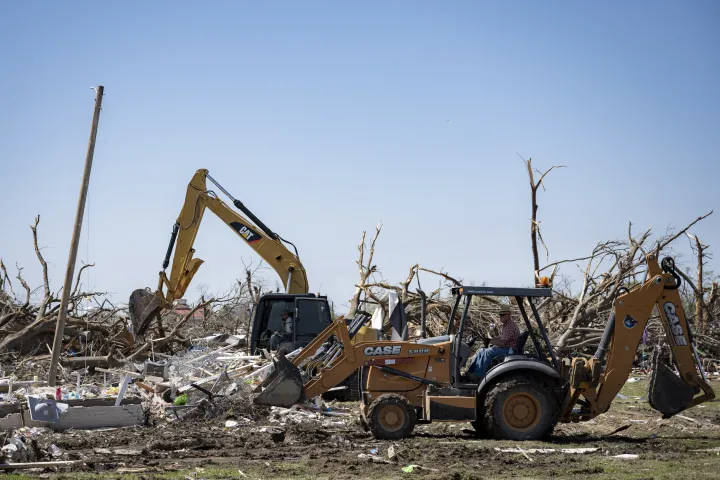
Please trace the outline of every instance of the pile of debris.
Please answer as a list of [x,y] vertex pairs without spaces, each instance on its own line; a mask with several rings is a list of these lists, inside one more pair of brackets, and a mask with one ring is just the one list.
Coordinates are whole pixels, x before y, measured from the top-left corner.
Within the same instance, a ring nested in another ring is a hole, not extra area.
[[[257,407],[252,401],[252,390],[270,371],[269,354],[247,355],[244,351],[244,339],[240,336],[220,334],[194,340],[190,348],[173,356],[157,354],[142,362],[127,361],[110,368],[96,366],[96,362],[70,372],[66,371],[65,376],[73,379],[57,387],[51,387],[37,377],[28,380],[11,377],[0,378],[0,431],[10,432],[0,438],[3,453],[0,459],[0,468],[18,468],[19,462],[31,469],[39,462],[52,462],[56,465],[71,464],[73,460],[63,458],[58,449],[50,445],[39,447],[33,442],[44,432],[84,429],[114,428],[213,419],[224,421],[226,428],[236,428],[264,420],[273,435],[284,435],[285,425],[323,418],[329,423],[337,420],[328,417],[349,415],[349,411],[331,408],[318,399],[316,403],[297,406],[289,409]],[[287,355],[292,358],[299,350]]]

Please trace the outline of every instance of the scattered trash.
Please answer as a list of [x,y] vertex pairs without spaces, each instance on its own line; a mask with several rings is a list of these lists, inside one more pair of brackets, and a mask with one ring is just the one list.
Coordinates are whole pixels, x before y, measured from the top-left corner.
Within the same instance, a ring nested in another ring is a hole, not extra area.
[[[580,448],[565,448],[561,449],[547,448],[538,448],[524,449],[521,451],[530,454],[547,454],[552,453],[575,454],[583,454],[596,452],[600,449],[596,447],[582,447]],[[518,448],[503,448],[495,447],[495,451],[506,453],[518,453]]]
[[381,457],[377,455],[370,455],[362,453],[358,454],[358,456],[359,460],[360,459],[370,460],[375,463],[381,463],[388,464],[392,463],[391,461]]
[[675,417],[678,418],[695,423],[703,423],[698,420],[684,415],[677,414]]
[[404,451],[400,449],[394,445],[391,445],[388,449],[387,453],[388,459],[395,462],[399,461],[399,455]]
[[634,383],[642,380],[642,378],[638,377],[632,377],[627,380],[626,383]]
[[231,428],[239,426],[237,425],[240,423],[234,420],[227,420],[225,423],[225,427],[227,428]]
[[618,454],[620,455],[615,455],[611,457],[614,458],[630,460],[637,459],[639,458],[639,455],[635,454]]
[[175,406],[182,406],[187,404],[187,396],[186,394],[182,394],[174,399],[173,404]]
[[48,448],[48,452],[52,458],[60,458],[62,455],[62,451],[57,445],[53,444],[51,444]]
[[136,456],[141,454],[142,452],[139,450],[129,449],[125,449],[121,448],[119,449],[114,449],[112,452],[113,454],[123,456]]
[[633,425],[631,424],[627,424],[619,427],[614,430],[606,435],[609,436],[619,433],[628,429]]
[[25,444],[21,440],[16,437],[12,437],[7,440],[7,444],[3,446],[0,450],[9,461],[9,463],[22,463],[28,461],[28,453]]
[[416,469],[419,470],[425,470],[433,472],[438,472],[441,470],[437,469],[423,466],[415,464],[411,464],[407,466],[402,468],[401,470],[406,473],[413,473]]
[[330,443],[334,445],[342,447],[343,446],[347,447],[351,446],[352,442],[349,440],[339,435],[332,435],[330,438]]

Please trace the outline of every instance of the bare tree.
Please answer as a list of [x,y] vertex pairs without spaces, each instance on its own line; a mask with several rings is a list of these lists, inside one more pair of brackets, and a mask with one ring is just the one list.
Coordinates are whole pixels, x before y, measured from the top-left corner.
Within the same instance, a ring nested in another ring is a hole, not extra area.
[[555,316],[558,321],[548,327],[554,332],[555,346],[561,351],[596,345],[600,338],[607,317],[614,301],[621,287],[631,287],[640,281],[645,262],[645,256],[647,252],[653,251],[657,254],[666,249],[678,238],[686,233],[693,225],[710,215],[712,211],[699,217],[677,232],[667,233],[653,242],[650,228],[638,235],[632,234],[632,224],[629,224],[627,240],[616,240],[599,242],[589,256],[578,259],[554,262],[540,269],[540,272],[550,267],[580,260],[587,260],[586,266],[582,269],[583,279],[581,290],[575,295],[570,292],[556,289],[553,301],[547,304],[545,315],[553,316],[553,311],[562,310],[566,312],[570,306],[573,313],[559,317]]
[[703,244],[697,235],[694,236],[687,233],[687,235],[690,240],[691,248],[696,256],[697,261],[696,274],[696,281],[694,294],[695,296],[695,322],[700,332],[705,333],[706,327],[704,312],[704,300],[705,290],[704,285],[705,281],[704,268],[706,264],[706,258],[712,258],[707,251],[709,246]]
[[[549,255],[549,251],[542,237],[539,220],[537,218],[538,205],[537,200],[538,189],[541,187],[545,190],[544,179],[554,168],[565,168],[565,165],[555,165],[551,167],[544,172],[540,172],[538,169],[533,170],[532,163],[532,157],[527,160],[520,156],[526,166],[531,192],[531,223],[530,232],[534,271],[534,277],[533,281],[535,285],[540,281],[539,272],[540,268],[538,246],[538,239],[541,243],[546,251],[546,260]],[[535,178],[535,172],[540,176],[536,182]]]
[[366,242],[366,231],[363,231],[362,237],[358,247],[359,255],[356,263],[358,266],[360,278],[352,298],[350,300],[350,304],[347,316],[352,319],[355,316],[359,306],[360,301],[363,291],[367,291],[364,287],[368,282],[371,277],[377,270],[377,266],[372,264],[375,250],[375,245],[382,228],[382,222],[376,226],[376,231],[369,245],[369,252],[366,260],[365,257],[365,251],[367,247]]

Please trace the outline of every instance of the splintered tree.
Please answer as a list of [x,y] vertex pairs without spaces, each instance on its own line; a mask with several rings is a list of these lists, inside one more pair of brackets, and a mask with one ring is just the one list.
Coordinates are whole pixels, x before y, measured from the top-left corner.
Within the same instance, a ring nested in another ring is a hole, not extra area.
[[[533,169],[532,159],[523,160],[530,185],[531,201],[530,235],[533,264],[533,284],[537,284],[542,276],[547,276],[553,287],[553,297],[540,301],[537,306],[550,333],[552,342],[560,353],[591,351],[597,347],[615,299],[623,288],[630,288],[642,281],[646,254],[668,251],[676,240],[687,233],[695,225],[710,215],[712,211],[695,219],[679,230],[670,229],[662,235],[653,236],[651,229],[633,233],[633,224],[629,223],[625,238],[599,241],[588,255],[549,262],[549,252],[540,228],[538,191],[544,189],[548,173],[564,165],[555,165],[543,171]],[[410,289],[413,279],[417,280],[419,290],[420,272],[427,272],[441,277],[445,282],[427,296],[428,334],[441,333],[446,328],[453,302],[447,288],[459,285],[463,282],[444,272],[421,267],[419,263],[412,265],[406,278],[396,283],[384,279],[377,265],[372,264],[380,227],[367,245],[365,231],[358,248],[360,253],[357,263],[360,271],[360,278],[351,302],[351,314],[357,310],[361,297],[365,295],[366,303],[385,309],[384,292],[395,291],[405,307],[409,322],[418,324],[422,296]],[[688,315],[697,327],[699,343],[720,351],[720,342],[707,333],[720,331],[720,327],[715,320],[720,312],[720,289],[717,282],[707,278],[705,266],[710,248],[693,235],[693,246],[697,259],[696,286],[689,276],[678,270],[694,296],[694,315]],[[477,297],[470,309],[470,330],[484,335],[495,321],[498,305],[495,299]],[[582,279],[579,291],[573,288],[573,281],[560,269],[572,264],[577,265]],[[652,318],[649,329],[654,336],[663,334],[660,325]],[[544,248],[546,265],[542,265],[538,247]],[[369,248],[369,257],[364,257]]]
[[[95,264],[85,264],[77,271],[74,284],[70,292],[61,352],[61,366],[111,366],[130,360],[143,360],[155,353],[170,354],[190,347],[192,338],[205,337],[207,332],[247,334],[250,316],[264,289],[264,281],[257,275],[262,266],[249,263],[245,265],[245,277],[226,292],[215,296],[208,296],[204,291],[200,301],[187,312],[178,313],[172,309],[164,311],[157,322],[153,323],[143,337],[135,337],[130,330],[126,305],[115,306],[104,292],[87,291],[81,280],[83,272]],[[2,363],[22,366],[21,357],[49,353],[60,305],[60,294],[51,288],[47,262],[43,255],[40,240],[40,215],[30,227],[33,245],[40,268],[42,284],[39,288],[32,288],[25,279],[23,267],[17,266],[14,280],[5,263],[0,258],[0,354]],[[72,351],[74,356],[66,356]]]
[[[549,250],[542,237],[538,217],[538,189],[544,186],[544,179],[553,169],[565,167],[561,165],[553,166],[543,172],[532,168],[532,159],[524,160],[529,179],[532,211],[530,233],[533,260],[534,280],[537,284],[545,272],[554,286],[554,297],[539,304],[555,346],[561,352],[596,347],[600,339],[614,300],[622,288],[628,288],[638,283],[644,270],[645,256],[648,252],[654,252],[658,255],[698,222],[710,215],[712,211],[699,217],[677,232],[670,232],[654,239],[650,228],[635,235],[629,222],[626,240],[607,240],[598,242],[589,255],[577,258],[554,261],[541,267],[538,252],[538,241],[546,251],[546,262],[549,257]],[[582,283],[579,292],[573,292],[570,287],[571,283],[565,278],[555,281],[561,265],[586,261],[584,267],[578,266],[582,275]],[[693,288],[696,296],[696,317],[702,325],[703,314],[712,315],[709,308],[703,301],[703,287]],[[707,246],[696,240],[695,247],[698,257],[698,279],[702,278],[703,259]],[[680,272],[691,285],[689,278]]]
[[[17,273],[16,278],[25,292],[24,300],[16,294],[6,267],[0,259],[0,269],[2,273],[2,294],[0,300],[0,353],[15,350],[26,352],[45,348],[52,335],[60,306],[59,293],[51,291],[47,263],[42,254],[39,246],[38,231],[41,216],[37,216],[31,226],[33,246],[42,272],[42,295],[38,303],[32,303],[33,291],[23,277],[23,268],[16,265]],[[81,276],[84,270],[94,264],[86,264],[78,271],[75,283],[69,297],[67,312],[68,336],[78,339],[83,331],[90,332],[84,335],[85,342],[94,335],[109,334],[112,328],[103,321],[94,322],[90,320],[107,319],[114,316],[120,309],[116,309],[106,300],[102,299],[104,293],[82,291]],[[90,311],[81,311],[80,303],[88,299],[95,307]]]
[[[538,239],[542,244],[546,253],[546,261],[549,256],[549,251],[543,239],[540,227],[540,222],[537,217],[538,206],[537,199],[537,192],[541,186],[545,191],[544,179],[554,168],[565,168],[565,165],[555,165],[551,167],[544,172],[540,172],[538,169],[533,170],[532,162],[532,158],[526,160],[520,156],[525,164],[527,170],[531,194],[531,219],[530,234],[533,259],[534,273],[534,278],[533,280],[535,284],[539,283],[540,279],[539,273],[540,267],[538,245]],[[540,175],[536,182],[535,178],[535,174]]]

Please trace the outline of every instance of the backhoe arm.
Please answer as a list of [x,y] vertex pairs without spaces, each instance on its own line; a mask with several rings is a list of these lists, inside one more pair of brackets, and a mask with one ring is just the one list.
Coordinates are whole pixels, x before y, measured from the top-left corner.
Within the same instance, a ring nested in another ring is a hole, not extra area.
[[[647,255],[647,277],[642,284],[617,298],[614,303],[614,313],[609,321],[597,352],[589,361],[579,358],[573,360],[570,381],[569,401],[563,415],[565,420],[587,420],[607,411],[630,375],[639,344],[653,310],[657,306],[660,317],[679,377],[663,364],[656,365],[651,382],[649,399],[652,406],[666,415],[674,414],[715,397],[713,390],[706,380],[692,342],[691,333],[685,317],[679,292],[680,279],[674,270],[674,264],[669,257],[663,260],[663,269],[659,266],[655,255]],[[579,412],[572,412],[581,395],[585,399]],[[703,395],[695,396],[702,391]],[[607,350],[607,362],[605,356]]]
[[383,341],[372,341],[353,344],[344,318],[340,317],[333,322],[297,355],[290,361],[280,352],[274,360],[274,370],[261,384],[256,391],[261,393],[254,398],[256,404],[287,407],[322,394],[337,386],[361,367],[366,366],[376,367],[393,375],[400,376],[416,382],[441,386],[448,386],[438,382],[397,370],[395,366],[414,363],[424,369],[429,357],[443,354],[449,359],[448,345],[421,345],[413,342]]
[[[137,290],[131,295],[130,308],[132,320],[138,334],[142,334],[152,319],[164,308],[169,308],[174,300],[182,298],[203,260],[194,257],[195,251],[193,247],[206,207],[216,215],[251,247],[269,265],[278,273],[287,293],[308,293],[308,285],[306,272],[297,255],[292,253],[283,243],[281,238],[250,212],[240,201],[235,199],[209,176],[208,170],[200,169],[195,174],[188,185],[185,200],[179,216],[174,226],[170,242],[159,278],[158,288],[153,296],[144,290]],[[207,189],[206,179],[210,179],[215,185],[232,199],[234,205],[248,215],[253,222],[238,213],[217,197],[213,191]],[[175,252],[169,277],[165,274],[174,248]]]

